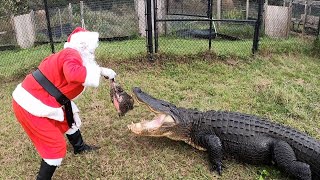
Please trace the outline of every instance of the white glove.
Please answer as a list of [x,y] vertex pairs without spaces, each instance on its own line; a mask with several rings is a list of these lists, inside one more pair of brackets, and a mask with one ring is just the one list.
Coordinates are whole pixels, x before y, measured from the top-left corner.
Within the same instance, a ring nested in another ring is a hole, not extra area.
[[74,113],[73,117],[74,119],[75,125],[77,128],[81,128],[80,127],[82,123],[80,117],[78,113]]
[[81,124],[81,120],[79,114],[80,111],[79,110],[77,106],[74,102],[75,101],[71,101],[71,103],[73,114],[74,122],[72,126],[74,125],[78,128],[80,128]]
[[70,135],[73,134],[80,129],[81,124],[81,120],[78,113],[74,113],[73,118],[74,116],[74,123],[72,123],[72,127],[67,130],[69,131],[66,131],[66,134]]
[[102,75],[109,79],[114,79],[116,76],[117,75],[112,69],[101,67],[101,75]]

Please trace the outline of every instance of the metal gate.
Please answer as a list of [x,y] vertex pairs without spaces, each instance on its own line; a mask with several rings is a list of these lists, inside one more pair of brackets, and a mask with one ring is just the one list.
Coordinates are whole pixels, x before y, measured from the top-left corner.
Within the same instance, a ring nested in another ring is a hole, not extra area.
[[[186,29],[175,31],[180,36],[187,36],[198,39],[205,39],[207,42],[207,50],[211,50],[215,40],[218,37],[222,37],[231,40],[236,40],[241,38],[224,33],[219,33],[219,27],[228,23],[232,23],[240,25],[247,25],[252,26],[252,33],[251,40],[252,44],[251,48],[251,52],[254,53],[258,50],[259,34],[262,20],[263,0],[258,0],[257,13],[254,17],[248,18],[248,12],[246,12],[246,19],[237,18],[235,19],[221,17],[217,17],[216,13],[217,11],[213,8],[215,3],[221,3],[221,0],[198,0],[198,2],[206,5],[202,5],[202,13],[192,13],[185,8],[180,12],[170,10],[170,5],[172,5],[172,1],[180,3],[186,1],[172,0],[146,0],[146,24],[148,53],[152,56],[153,53],[161,52],[161,45],[158,43],[162,41],[162,37],[172,36],[168,23],[174,23],[174,22],[182,24],[202,23],[201,29],[188,30]],[[193,4],[197,4],[197,0],[191,0]],[[176,6],[176,9],[181,9],[181,6]],[[191,10],[193,7],[189,7]],[[203,13],[205,7],[205,12]]]

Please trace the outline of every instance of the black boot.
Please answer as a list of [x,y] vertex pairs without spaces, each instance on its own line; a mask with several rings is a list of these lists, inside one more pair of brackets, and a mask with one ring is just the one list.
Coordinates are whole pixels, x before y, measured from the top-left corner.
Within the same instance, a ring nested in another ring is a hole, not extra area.
[[100,148],[95,146],[90,146],[86,144],[83,140],[82,136],[79,129],[78,132],[77,130],[74,134],[68,135],[67,136],[67,137],[72,146],[73,146],[74,150],[74,154],[78,154],[80,153],[96,150]]
[[57,166],[52,166],[48,164],[42,159],[39,172],[37,176],[36,180],[51,180],[52,177],[54,172],[55,172]]

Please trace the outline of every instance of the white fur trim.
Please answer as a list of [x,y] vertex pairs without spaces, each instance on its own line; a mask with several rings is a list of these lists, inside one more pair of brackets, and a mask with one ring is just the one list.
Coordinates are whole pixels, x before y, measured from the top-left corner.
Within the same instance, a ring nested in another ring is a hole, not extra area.
[[66,132],[67,135],[71,135],[75,133],[75,132],[79,130],[79,128],[73,123],[71,128],[67,129],[69,130],[67,131]]
[[33,96],[27,91],[19,84],[13,92],[12,94],[13,98],[20,106],[31,114],[35,116],[41,117],[45,117],[62,122],[64,119],[64,113],[62,108],[61,107],[57,108],[51,107],[43,103],[38,99]]
[[64,45],[64,50],[65,48],[69,48],[76,49],[70,44],[72,43],[66,42]]
[[92,50],[94,51],[98,46],[99,37],[99,33],[97,32],[77,32],[79,33],[72,34],[70,39],[70,43],[79,45],[79,44],[84,45],[88,48],[87,49],[91,51]]
[[98,65],[94,64],[87,64],[86,66],[85,64],[87,72],[86,76],[85,81],[83,84],[83,86],[87,86],[98,87],[99,85],[101,73],[101,69]]
[[79,110],[76,104],[72,101],[71,100],[71,104],[73,113],[79,113]]
[[81,51],[86,50],[92,53],[94,52],[94,51],[98,46],[99,37],[99,33],[97,32],[77,32],[79,33],[72,34],[70,40],[70,42],[66,42],[64,45],[64,48],[71,47],[69,48],[73,48],[81,52]]
[[74,113],[74,116],[73,114],[75,125],[79,128],[80,128],[82,123],[81,120],[81,119],[78,113]]
[[82,32],[78,32],[74,34],[71,35],[70,42],[87,42],[98,41],[99,35],[99,33],[97,32],[86,31]]
[[59,158],[57,159],[43,159],[48,165],[53,166],[60,166],[62,162],[63,158]]

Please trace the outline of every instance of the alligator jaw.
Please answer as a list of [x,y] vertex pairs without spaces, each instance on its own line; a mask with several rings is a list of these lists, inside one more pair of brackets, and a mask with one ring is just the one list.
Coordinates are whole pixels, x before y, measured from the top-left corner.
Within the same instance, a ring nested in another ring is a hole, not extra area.
[[180,119],[178,115],[178,110],[176,106],[166,101],[155,98],[144,92],[140,89],[140,88],[137,87],[133,88],[133,92],[135,99],[136,102],[141,103],[145,105],[153,112],[157,114],[165,114],[171,116],[178,124],[180,121]]
[[150,121],[144,121],[136,123],[131,123],[133,124],[128,125],[128,129],[132,132],[138,135],[147,136],[166,136],[160,129],[165,128],[163,127],[168,127],[169,124],[174,124],[174,120],[169,116],[164,114],[158,114],[157,116]]
[[149,109],[152,112],[156,114],[156,116],[150,121],[144,121],[128,125],[128,129],[132,132],[137,135],[146,136],[151,136],[158,137],[163,136],[168,137],[173,135],[174,134],[172,130],[173,130],[175,126],[179,124],[179,121],[176,120],[174,112],[176,112],[176,107],[173,105],[167,102],[153,97],[148,94],[143,92],[140,88],[134,88],[133,90],[135,102],[139,104],[146,105]]

